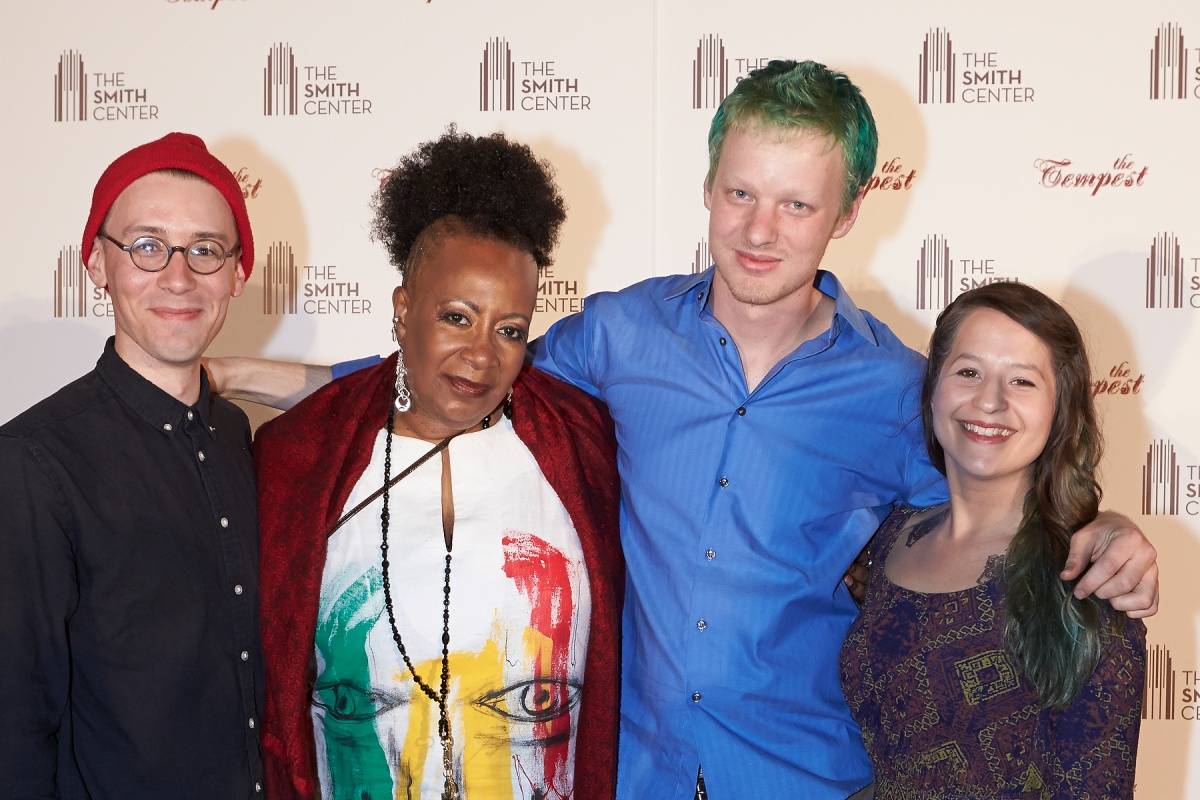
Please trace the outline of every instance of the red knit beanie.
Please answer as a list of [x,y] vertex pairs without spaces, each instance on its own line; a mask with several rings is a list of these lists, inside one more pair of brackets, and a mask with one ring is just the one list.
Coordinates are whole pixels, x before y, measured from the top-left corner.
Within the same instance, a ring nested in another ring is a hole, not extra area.
[[219,160],[209,153],[203,139],[188,133],[172,132],[161,138],[134,148],[113,161],[100,177],[94,190],[91,208],[83,234],[81,251],[86,262],[91,252],[93,242],[112,205],[123,190],[140,177],[159,170],[178,169],[192,173],[204,179],[219,191],[231,209],[237,227],[241,253],[240,260],[248,280],[254,265],[253,236],[241,187],[231,171]]

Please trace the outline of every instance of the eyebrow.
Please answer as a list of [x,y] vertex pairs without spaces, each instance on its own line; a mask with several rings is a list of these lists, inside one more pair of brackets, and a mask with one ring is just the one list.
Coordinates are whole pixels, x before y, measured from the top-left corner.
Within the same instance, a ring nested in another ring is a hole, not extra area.
[[[168,233],[163,227],[152,225],[134,225],[125,229],[125,234],[138,233],[146,233],[161,237],[165,237]],[[195,241],[203,239],[208,239],[224,241],[227,237],[224,233],[212,231],[206,231],[202,230],[193,232],[191,241]]]
[[[1012,363],[1007,366],[1035,372],[1042,376],[1042,370],[1034,364],[1024,363]],[[954,361],[964,358],[970,359],[976,361],[984,360],[973,354],[964,352],[959,354]]]

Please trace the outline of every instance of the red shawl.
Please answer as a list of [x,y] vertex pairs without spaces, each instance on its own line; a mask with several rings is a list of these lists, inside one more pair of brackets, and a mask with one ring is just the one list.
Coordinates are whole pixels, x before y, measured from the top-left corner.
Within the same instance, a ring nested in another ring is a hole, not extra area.
[[[260,608],[267,702],[261,734],[268,796],[276,800],[317,798],[320,793],[310,708],[315,627],[328,532],[337,521],[350,493],[369,463],[376,434],[386,423],[395,371],[394,355],[378,365],[337,380],[259,430],[254,444],[258,481],[260,525]],[[513,387],[513,425],[569,513],[579,535],[588,571],[591,599],[590,630],[576,752],[574,788],[575,800],[611,800],[615,793],[619,692],[619,636],[624,577],[618,534],[618,485],[612,424],[603,405],[566,384],[527,365]]]

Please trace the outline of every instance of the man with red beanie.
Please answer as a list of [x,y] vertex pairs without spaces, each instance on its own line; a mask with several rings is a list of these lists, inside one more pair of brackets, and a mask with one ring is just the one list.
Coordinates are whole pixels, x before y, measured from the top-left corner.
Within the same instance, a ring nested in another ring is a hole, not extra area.
[[232,173],[193,134],[173,133],[122,154],[101,174],[81,240],[88,274],[112,299],[116,327],[94,369],[0,428],[0,697],[0,784],[4,798],[157,798],[218,800],[261,796],[258,720],[262,689],[257,626],[257,521],[247,418],[239,409],[211,393],[199,359],[225,320],[229,299],[240,295],[253,266],[253,239],[241,190]]

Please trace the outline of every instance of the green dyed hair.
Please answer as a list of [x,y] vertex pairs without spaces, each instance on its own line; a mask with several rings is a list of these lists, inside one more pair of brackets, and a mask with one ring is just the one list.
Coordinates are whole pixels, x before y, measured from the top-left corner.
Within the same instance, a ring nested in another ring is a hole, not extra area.
[[1095,474],[1103,445],[1092,398],[1090,369],[1082,336],[1072,317],[1059,304],[1032,287],[1009,281],[980,286],[962,294],[939,315],[929,346],[929,358],[922,390],[922,410],[927,448],[935,466],[945,472],[945,453],[934,435],[931,402],[941,372],[961,324],[972,311],[985,308],[1001,312],[1039,338],[1050,350],[1055,378],[1055,409],[1047,442],[1033,465],[1032,484],[1024,500],[1023,519],[1007,550],[1004,574],[1007,621],[1004,633],[1006,648],[1016,659],[1046,708],[1068,705],[1087,683],[1099,660],[1105,635],[1116,630],[1117,613],[1093,595],[1080,601],[1072,593],[1074,584],[1058,577],[1066,558],[1072,533],[1097,517],[1101,492]]
[[849,210],[859,192],[867,183],[874,171],[878,145],[878,133],[870,107],[857,86],[844,74],[812,61],[774,60],[743,78],[723,101],[714,116],[709,131],[709,169],[707,181],[710,186],[716,173],[725,136],[731,127],[752,127],[812,130],[828,135],[841,147],[845,165],[842,212]]

